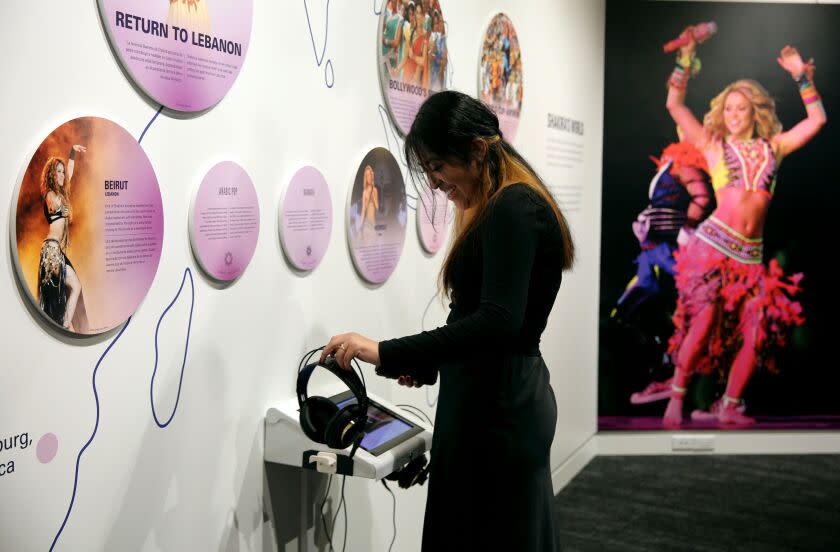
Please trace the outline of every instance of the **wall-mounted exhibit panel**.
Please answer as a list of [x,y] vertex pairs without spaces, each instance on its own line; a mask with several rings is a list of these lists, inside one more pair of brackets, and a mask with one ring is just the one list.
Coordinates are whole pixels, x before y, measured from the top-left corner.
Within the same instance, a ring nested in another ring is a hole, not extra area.
[[385,282],[394,270],[400,258],[405,240],[407,212],[407,205],[404,181],[398,163],[388,150],[380,147],[369,151],[359,166],[349,197],[347,224],[347,237],[352,259],[360,276],[370,283],[379,284]]
[[523,78],[521,52],[517,33],[509,17],[503,13],[498,13],[492,19],[486,30],[482,42],[480,56],[478,80],[479,98],[497,114],[503,136],[509,143],[514,140],[518,129],[523,95]]
[[294,268],[304,271],[310,271],[317,267],[323,258],[329,245],[333,219],[331,195],[325,177],[316,167],[304,166],[293,175],[278,214],[278,224],[282,246],[288,260]]
[[34,153],[19,184],[11,226],[11,242],[15,267],[28,299],[51,325],[79,335],[99,334],[122,324],[136,309],[145,296],[155,276],[161,255],[163,236],[163,208],[156,175],[143,149],[127,131],[112,121],[97,117],[81,117],[64,123],[48,135]]
[[384,100],[394,125],[401,134],[407,134],[420,106],[429,95],[447,88],[446,75],[449,61],[447,30],[439,0],[402,4],[402,11],[398,11],[397,2],[385,0],[380,17],[377,47],[378,56],[377,65]]
[[251,0],[182,0],[147,2],[138,2],[130,0],[98,0],[101,18],[113,49],[126,71],[140,88],[155,101],[175,111],[196,112],[210,108],[221,100],[235,82],[246,56],[251,32],[253,6]]
[[218,281],[227,282],[234,280],[242,274],[250,262],[255,250],[259,234],[260,212],[256,190],[247,172],[239,165],[230,161],[224,161],[213,166],[201,182],[191,203],[189,231],[192,249],[199,264],[206,274]]

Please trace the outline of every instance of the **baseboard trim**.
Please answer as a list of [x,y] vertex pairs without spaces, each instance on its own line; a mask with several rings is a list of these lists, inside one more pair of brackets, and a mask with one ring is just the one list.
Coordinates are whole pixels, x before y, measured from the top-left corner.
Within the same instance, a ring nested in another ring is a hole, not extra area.
[[558,494],[597,454],[597,443],[594,435],[589,438],[576,450],[557,468],[552,473],[552,482],[554,494]]
[[[840,431],[745,431],[739,430],[720,432],[673,431],[637,432],[599,432],[594,437],[597,455],[611,456],[618,455],[665,455],[672,454],[685,455],[708,454],[840,454]],[[695,436],[713,437],[714,449],[706,451],[673,451],[672,446],[675,437]]]

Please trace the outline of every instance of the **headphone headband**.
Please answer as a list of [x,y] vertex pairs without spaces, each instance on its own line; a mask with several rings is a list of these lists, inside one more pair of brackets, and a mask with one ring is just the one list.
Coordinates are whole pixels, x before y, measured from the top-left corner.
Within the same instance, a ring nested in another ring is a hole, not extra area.
[[304,402],[308,399],[307,388],[309,380],[316,367],[320,366],[328,370],[341,380],[351,391],[364,412],[366,412],[369,403],[365,388],[357,374],[353,370],[348,371],[340,368],[334,357],[328,357],[323,364],[317,362],[306,365],[299,373],[297,381],[297,394],[299,406],[302,406]]

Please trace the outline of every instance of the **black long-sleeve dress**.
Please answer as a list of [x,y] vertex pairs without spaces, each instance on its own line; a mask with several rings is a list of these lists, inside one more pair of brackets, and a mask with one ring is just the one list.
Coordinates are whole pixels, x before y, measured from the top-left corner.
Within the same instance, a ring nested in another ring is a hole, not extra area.
[[557,548],[553,517],[553,497],[549,457],[558,412],[547,369],[539,351],[539,342],[561,282],[563,249],[559,226],[550,206],[536,192],[521,183],[504,188],[491,203],[482,219],[467,237],[453,260],[450,313],[445,326],[419,334],[380,342],[381,371],[392,376],[403,373],[427,382],[436,370],[441,379],[431,455],[431,468],[423,534],[423,551],[478,550],[552,551]]

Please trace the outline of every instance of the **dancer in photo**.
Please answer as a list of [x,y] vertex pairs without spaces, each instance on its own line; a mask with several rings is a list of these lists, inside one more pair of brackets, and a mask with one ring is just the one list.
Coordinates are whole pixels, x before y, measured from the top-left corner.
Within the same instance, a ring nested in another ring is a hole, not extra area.
[[429,36],[429,42],[427,50],[429,54],[430,78],[429,78],[431,90],[436,92],[444,89],[445,85],[445,73],[448,53],[446,43],[446,37],[443,20],[439,11],[434,11],[432,19],[432,31]]
[[403,19],[397,7],[396,0],[387,0],[383,22],[382,45],[382,53],[383,69],[388,76],[394,78],[396,69],[399,64],[401,58],[400,53],[400,47],[402,35],[401,31]]
[[362,240],[364,244],[376,238],[376,214],[379,209],[379,195],[378,190],[375,185],[374,171],[372,165],[366,165],[364,169],[362,199],[361,205],[362,225]]
[[41,248],[38,272],[38,298],[40,308],[56,323],[68,330],[84,333],[87,329],[88,323],[83,300],[81,282],[66,252],[70,242],[69,235],[69,226],[73,217],[70,201],[72,178],[75,166],[75,154],[86,152],[86,147],[79,145],[73,145],[67,163],[59,157],[51,157],[46,161],[42,173],[40,187],[40,195],[43,202],[43,210],[49,229]]
[[706,157],[716,192],[717,208],[698,228],[685,247],[677,253],[676,282],[679,295],[674,321],[675,331],[669,343],[669,352],[675,365],[670,398],[662,421],[667,428],[681,425],[683,402],[690,377],[698,372],[719,373],[726,378],[726,389],[713,414],[721,424],[747,425],[755,422],[738,408],[747,383],[758,365],[774,370],[774,351],[783,346],[790,328],[804,322],[799,303],[790,298],[799,291],[800,273],[788,279],[774,259],[767,267],[763,263],[762,233],[775,188],[779,162],[812,140],[826,122],[826,115],[813,81],[814,65],[803,61],[795,48],[785,45],[776,61],[790,74],[800,91],[808,116],[788,131],[782,132],[773,101],[761,84],[744,78],[729,85],[711,101],[711,107],[701,124],[684,103],[688,79],[700,68],[695,56],[696,45],[689,28],[686,32],[690,42],[681,47],[676,66],[668,81],[667,109],[689,143],[696,145]]

